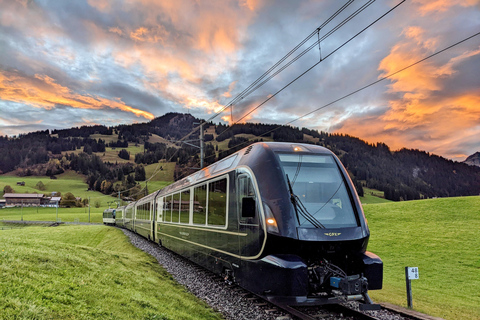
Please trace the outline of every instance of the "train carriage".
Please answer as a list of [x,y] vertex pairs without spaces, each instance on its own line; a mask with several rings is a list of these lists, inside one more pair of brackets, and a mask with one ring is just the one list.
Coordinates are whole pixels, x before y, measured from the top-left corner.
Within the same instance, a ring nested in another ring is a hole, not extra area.
[[116,209],[112,209],[110,208],[103,211],[103,224],[110,225],[115,225],[116,223],[115,219],[116,215]]
[[119,226],[120,227],[125,227],[124,222],[125,216],[124,218],[125,211],[125,207],[120,207],[116,209],[115,220],[115,225]]
[[[254,144],[208,167],[142,199],[125,208],[125,226],[215,272],[223,275],[227,281],[235,282],[245,288],[274,302],[295,305],[307,305],[339,302],[343,299],[363,299],[369,303],[368,290],[382,288],[383,264],[380,258],[366,250],[370,233],[357,195],[348,174],[336,156],[327,149],[314,145],[272,142]],[[127,223],[131,211],[132,221]]]

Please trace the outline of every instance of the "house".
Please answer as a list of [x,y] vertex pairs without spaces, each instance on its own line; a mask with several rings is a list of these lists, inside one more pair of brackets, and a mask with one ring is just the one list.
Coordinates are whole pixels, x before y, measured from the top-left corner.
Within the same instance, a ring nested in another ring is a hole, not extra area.
[[58,204],[59,204],[61,200],[61,197],[53,197],[49,198],[48,206],[51,207],[56,207],[58,202]]
[[6,202],[6,206],[39,206],[48,203],[49,199],[44,196],[44,194],[38,194],[16,193],[5,193],[4,196],[3,196]]

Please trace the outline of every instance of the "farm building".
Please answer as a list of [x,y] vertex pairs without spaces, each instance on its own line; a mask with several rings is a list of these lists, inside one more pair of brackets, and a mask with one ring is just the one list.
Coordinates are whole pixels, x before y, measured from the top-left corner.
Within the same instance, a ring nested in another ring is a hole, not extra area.
[[6,201],[6,206],[38,206],[43,205],[48,203],[50,199],[44,196],[44,194],[37,194],[15,193],[5,193],[3,197]]

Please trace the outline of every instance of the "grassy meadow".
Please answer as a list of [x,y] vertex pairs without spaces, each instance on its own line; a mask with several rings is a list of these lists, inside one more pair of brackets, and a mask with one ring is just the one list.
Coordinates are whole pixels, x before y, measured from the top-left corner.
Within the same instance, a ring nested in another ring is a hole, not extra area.
[[[113,198],[96,191],[87,191],[88,186],[84,181],[85,177],[82,175],[72,171],[68,171],[62,174],[56,175],[57,179],[51,179],[46,176],[37,176],[19,177],[11,173],[0,175],[0,192],[3,192],[3,190],[6,185],[10,185],[14,189],[15,193],[50,193],[54,191],[63,193],[70,192],[75,196],[83,199],[90,198],[90,203],[94,206],[98,201],[98,205],[102,207],[106,207],[108,202],[112,201]],[[40,181],[45,185],[45,190],[39,190],[35,188],[36,184]],[[24,187],[16,184],[22,181],[26,183]]]
[[221,319],[221,316],[174,281],[172,277],[159,265],[155,259],[131,245],[120,229],[102,226],[85,226],[72,225],[56,227],[31,227],[20,229],[0,230],[0,298],[0,319],[157,319],[161,320],[176,319]]
[[406,266],[419,268],[419,279],[412,282],[413,308],[421,312],[446,319],[480,319],[480,197],[470,197],[448,198],[364,205],[364,210],[369,223],[371,234],[368,250],[380,256],[384,263],[384,288],[379,291],[371,291],[372,298],[377,301],[389,302],[398,305],[407,306],[405,276],[404,270]]

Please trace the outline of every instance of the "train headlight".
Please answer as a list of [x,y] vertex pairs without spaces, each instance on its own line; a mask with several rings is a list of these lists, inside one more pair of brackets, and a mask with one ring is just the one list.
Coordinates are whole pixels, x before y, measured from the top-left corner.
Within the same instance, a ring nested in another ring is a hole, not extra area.
[[268,205],[264,204],[266,221],[267,232],[278,233],[279,233],[278,225],[277,224],[276,219],[275,219],[271,210]]

